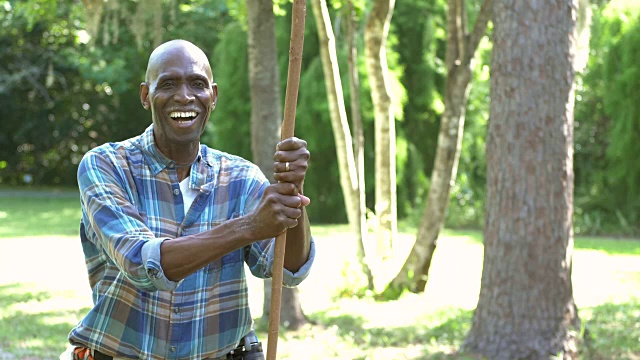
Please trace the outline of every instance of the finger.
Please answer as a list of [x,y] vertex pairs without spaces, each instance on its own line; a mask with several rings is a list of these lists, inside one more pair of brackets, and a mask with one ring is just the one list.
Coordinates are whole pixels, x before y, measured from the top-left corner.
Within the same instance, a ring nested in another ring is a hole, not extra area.
[[280,199],[280,203],[286,207],[296,209],[300,208],[301,205],[302,207],[302,199],[297,195],[289,196],[291,195],[282,195]]
[[271,185],[277,193],[281,195],[297,197],[298,193],[299,193],[298,188],[295,184],[288,182],[281,182]]
[[283,216],[282,218],[278,220],[278,224],[279,224],[281,231],[280,229],[279,233],[285,232],[287,229],[296,227],[298,225],[298,221],[297,218],[291,218]]
[[311,201],[310,198],[306,197],[305,195],[299,194],[298,197],[300,198],[301,202],[301,206],[305,207],[309,205]]
[[278,143],[276,147],[277,151],[288,151],[297,150],[301,148],[306,148],[307,144],[308,143],[304,140],[295,137],[291,137],[286,139],[285,139]]
[[301,149],[294,151],[279,151],[275,152],[273,158],[274,162],[278,162],[283,163],[288,162],[292,163],[297,162],[301,163],[301,161],[305,163],[309,161],[310,157],[310,153],[305,149]]
[[291,172],[274,173],[274,179],[279,182],[295,184],[300,190],[305,178],[305,174],[303,173],[294,172],[290,171]]
[[304,160],[306,163],[310,158],[310,153],[306,147],[302,147],[297,149],[288,150],[283,146],[279,146],[273,157],[274,161],[279,162],[293,162],[299,160]]
[[274,162],[274,172],[277,173],[282,173],[291,171],[295,171],[296,167],[295,161],[289,162],[291,161],[280,161],[278,162]]
[[302,210],[301,210],[297,208],[284,208],[283,211],[283,213],[287,218],[292,219],[297,219],[301,217],[302,215]]

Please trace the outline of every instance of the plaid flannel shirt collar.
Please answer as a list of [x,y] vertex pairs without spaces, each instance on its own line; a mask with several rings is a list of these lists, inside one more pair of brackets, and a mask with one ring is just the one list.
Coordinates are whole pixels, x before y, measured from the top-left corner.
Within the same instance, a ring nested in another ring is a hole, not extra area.
[[[162,154],[156,145],[153,130],[153,124],[151,124],[141,135],[135,143],[135,146],[141,150],[149,162],[152,173],[156,175],[164,169],[167,168],[174,168],[176,164],[174,161]],[[199,145],[198,148],[198,153],[194,162],[195,164],[202,165],[213,167],[210,158],[202,155],[203,146]],[[199,167],[197,166],[191,168],[194,170]]]
[[[134,145],[140,149],[142,153],[146,158],[149,164],[151,173],[155,176],[166,168],[175,168],[175,162],[162,154],[156,145],[153,130],[153,123],[138,138]],[[212,189],[204,187],[208,183],[206,175],[216,171],[216,164],[215,157],[208,153],[206,146],[199,145],[198,149],[198,153],[194,162],[195,166],[191,166],[189,188],[201,191],[208,192]]]

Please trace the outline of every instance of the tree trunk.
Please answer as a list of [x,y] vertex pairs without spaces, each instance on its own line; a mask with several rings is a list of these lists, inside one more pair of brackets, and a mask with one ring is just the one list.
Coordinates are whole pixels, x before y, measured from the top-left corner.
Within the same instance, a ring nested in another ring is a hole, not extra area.
[[378,225],[377,232],[379,256],[386,257],[390,255],[392,246],[397,234],[396,164],[395,119],[392,106],[392,93],[386,55],[386,41],[388,36],[395,0],[374,0],[373,5],[365,30],[365,49],[366,65],[368,73],[374,110],[375,126],[375,177],[376,185],[375,212]]
[[406,289],[415,292],[424,292],[430,266],[437,243],[437,239],[444,223],[449,201],[450,190],[455,181],[462,142],[466,109],[470,89],[474,59],[477,47],[485,32],[490,16],[493,0],[484,0],[471,36],[467,34],[467,15],[462,0],[449,0],[447,20],[447,49],[445,61],[448,69],[445,93],[445,110],[441,120],[433,171],[427,200],[415,243],[402,269],[385,290],[385,297],[396,298]]
[[[298,290],[297,288],[293,288],[283,287],[282,290],[280,325],[289,330],[296,330],[309,322],[302,310]],[[264,298],[262,320],[268,322],[270,317],[271,291],[272,279],[268,279],[264,281]]]
[[364,132],[362,123],[361,110],[359,95],[360,84],[357,63],[357,42],[356,38],[357,28],[357,22],[356,15],[352,0],[347,1],[347,10],[345,23],[347,46],[347,56],[349,72],[350,98],[352,125],[353,123],[353,142],[357,181],[358,199],[359,206],[356,214],[359,224],[359,241],[357,244],[357,253],[358,259],[367,278],[367,286],[369,290],[374,290],[373,276],[366,257],[365,248],[365,242],[368,237],[368,228],[366,216],[366,200],[364,150]]
[[480,295],[472,326],[464,345],[465,351],[481,354],[492,359],[544,359],[561,354],[566,359],[576,358],[575,333],[572,329],[579,321],[573,295],[571,278],[573,239],[573,134],[575,26],[577,0],[526,2],[514,0],[496,0],[494,15],[494,51],[492,63],[490,120],[487,141],[487,180],[484,264]]
[[589,45],[591,32],[590,32],[592,20],[592,10],[590,5],[591,1],[589,0],[578,0],[578,12],[576,22],[576,34],[577,41],[576,48],[577,48],[574,63],[575,72],[582,72],[586,68],[589,56]]
[[[251,104],[251,129],[253,162],[258,165],[264,174],[273,182],[273,156],[276,145],[279,141],[282,121],[282,115],[279,84],[279,75],[277,63],[277,53],[275,35],[275,23],[272,0],[246,0],[248,28],[248,57]],[[300,305],[297,289],[283,290],[282,295],[282,306],[280,323],[289,327],[298,327],[307,322]],[[268,320],[271,297],[270,293],[271,285],[270,281],[265,281],[264,305],[263,318]]]
[[[362,225],[360,218],[360,209],[358,176],[353,149],[353,145],[347,117],[341,80],[336,52],[335,39],[326,2],[325,0],[310,0],[317,28],[320,52],[329,107],[331,120],[340,172],[340,181],[347,210],[348,219],[352,230],[356,236],[357,243],[361,244],[364,239]],[[365,274],[370,273],[363,254],[361,261]],[[373,283],[367,284],[372,287]]]

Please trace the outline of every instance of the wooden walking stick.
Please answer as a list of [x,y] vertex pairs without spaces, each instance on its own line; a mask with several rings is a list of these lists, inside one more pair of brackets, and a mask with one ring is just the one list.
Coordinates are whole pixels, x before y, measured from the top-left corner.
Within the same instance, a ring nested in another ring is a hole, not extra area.
[[[296,109],[300,77],[304,36],[306,8],[306,0],[294,0],[292,14],[292,24],[290,42],[288,73],[285,98],[284,113],[281,135],[282,140],[292,137],[294,134]],[[276,356],[279,331],[284,260],[286,241],[286,231],[276,237],[276,241],[274,253],[275,258],[272,271],[272,287],[267,349],[267,360],[275,360]]]

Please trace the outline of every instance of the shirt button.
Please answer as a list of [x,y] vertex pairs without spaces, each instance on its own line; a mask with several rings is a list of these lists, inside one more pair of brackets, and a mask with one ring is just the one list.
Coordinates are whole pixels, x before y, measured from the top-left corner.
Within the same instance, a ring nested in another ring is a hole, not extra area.
[[174,309],[174,313],[178,314],[180,312],[180,308],[179,307],[175,307]]
[[171,161],[168,165],[169,168],[173,169],[175,166],[176,165],[172,162]]
[[175,346],[171,346],[170,348],[170,352],[175,352],[176,351],[176,347]]
[[176,196],[180,194],[180,190],[178,189],[174,189],[173,193],[175,194],[173,195],[177,195]]

